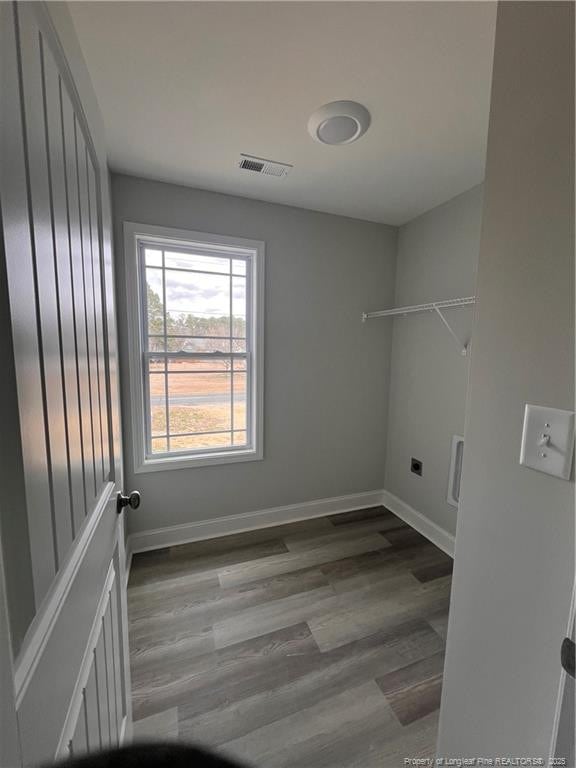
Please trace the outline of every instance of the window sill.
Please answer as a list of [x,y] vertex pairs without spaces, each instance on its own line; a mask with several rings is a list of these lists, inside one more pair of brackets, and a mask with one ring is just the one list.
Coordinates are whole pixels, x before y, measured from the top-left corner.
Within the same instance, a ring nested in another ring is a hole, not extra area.
[[135,465],[134,474],[141,474],[160,471],[166,471],[184,469],[190,469],[198,467],[220,465],[262,460],[263,455],[261,450],[250,449],[242,451],[217,453],[195,457],[187,456],[179,456],[156,459],[147,459]]

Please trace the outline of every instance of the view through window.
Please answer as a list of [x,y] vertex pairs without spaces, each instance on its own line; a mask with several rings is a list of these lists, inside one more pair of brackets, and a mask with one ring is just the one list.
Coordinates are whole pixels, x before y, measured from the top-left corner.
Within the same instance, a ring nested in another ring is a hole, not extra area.
[[146,430],[146,457],[151,458],[181,454],[202,454],[251,448],[253,437],[251,405],[252,372],[251,274],[254,267],[253,254],[247,250],[204,246],[177,247],[156,242],[139,242],[141,284],[142,350]]

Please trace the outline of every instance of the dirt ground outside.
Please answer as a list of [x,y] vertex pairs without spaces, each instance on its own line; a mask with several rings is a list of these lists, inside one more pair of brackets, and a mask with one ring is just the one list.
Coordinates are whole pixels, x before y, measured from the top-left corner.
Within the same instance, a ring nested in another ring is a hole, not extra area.
[[[224,396],[230,393],[231,375],[228,361],[170,360],[168,368],[168,383],[170,442],[171,451],[246,444],[246,374],[244,361],[234,361],[234,393],[235,399],[233,411],[231,401]],[[154,403],[151,407],[151,418],[152,450],[159,453],[167,451],[167,429],[165,404]],[[164,364],[152,362],[150,366],[150,394],[152,398],[165,397]],[[202,402],[189,404],[181,402],[181,397],[201,398]],[[173,436],[190,432],[209,432],[214,434]],[[214,402],[210,402],[210,395],[216,395]],[[172,398],[177,400],[170,404]]]

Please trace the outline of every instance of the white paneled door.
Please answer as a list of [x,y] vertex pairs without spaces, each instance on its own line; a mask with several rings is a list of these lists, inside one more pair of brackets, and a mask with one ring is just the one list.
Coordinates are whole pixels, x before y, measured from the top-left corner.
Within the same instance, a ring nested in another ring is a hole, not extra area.
[[1,3],[1,98],[0,201],[2,221],[2,251],[0,255],[0,348],[3,372],[0,387],[0,488],[1,555],[0,560],[0,668],[2,672],[2,761],[27,765],[120,744],[130,732],[129,680],[124,568],[124,538],[122,516],[117,513],[116,498],[122,480],[113,289],[108,178],[101,132],[87,78],[80,78],[54,22],[54,12],[42,3]]

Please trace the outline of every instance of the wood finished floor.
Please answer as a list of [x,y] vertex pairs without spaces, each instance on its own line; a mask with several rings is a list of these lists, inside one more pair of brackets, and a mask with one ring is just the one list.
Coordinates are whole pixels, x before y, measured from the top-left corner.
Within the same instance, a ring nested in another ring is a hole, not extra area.
[[452,564],[450,558],[383,507],[344,514],[135,555],[132,564],[128,593],[135,738],[177,738],[212,747],[258,768],[394,768],[404,766],[404,758],[434,757]]

